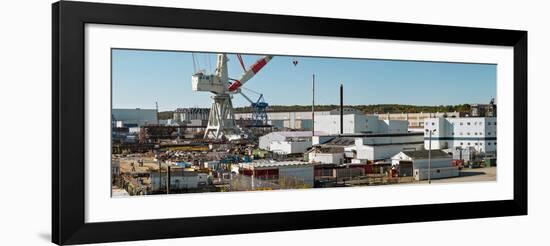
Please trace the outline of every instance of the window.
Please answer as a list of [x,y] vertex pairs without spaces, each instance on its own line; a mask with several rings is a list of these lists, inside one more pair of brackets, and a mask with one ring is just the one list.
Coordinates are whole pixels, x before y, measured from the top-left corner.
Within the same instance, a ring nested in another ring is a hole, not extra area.
[[477,146],[479,144],[477,143],[473,144]]
[[460,125],[463,125],[463,122],[460,122]]
[[434,124],[436,123],[432,122],[432,126],[436,125]]
[[474,133],[474,135],[479,135],[476,133],[478,132]]
[[470,142],[468,142],[467,145],[470,145]]
[[494,125],[497,125],[496,121],[495,123],[494,121]]
[[460,135],[463,135],[463,132],[460,132]]
[[454,135],[454,132],[453,132],[450,134]]
[[486,133],[489,135],[491,135],[491,132]]
[[467,135],[470,135],[470,132],[467,132]]
[[497,145],[497,142],[494,142],[494,145]]
[[491,142],[488,142],[488,145],[491,145]]
[[463,142],[460,142],[460,145],[463,145]]
[[470,122],[467,122],[467,125],[470,125]]

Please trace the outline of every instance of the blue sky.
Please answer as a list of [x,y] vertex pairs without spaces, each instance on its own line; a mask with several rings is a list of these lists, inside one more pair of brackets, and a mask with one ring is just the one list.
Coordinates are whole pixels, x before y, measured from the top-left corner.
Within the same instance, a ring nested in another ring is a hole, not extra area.
[[[344,83],[345,105],[379,104],[444,105],[470,103],[488,103],[490,99],[496,96],[496,65],[382,60],[279,56],[275,56],[258,74],[247,83],[245,87],[264,94],[265,101],[272,105],[311,105],[311,78],[314,73],[316,77],[316,104],[339,104],[339,84]],[[194,92],[191,88],[191,76],[194,72],[192,56],[190,52],[129,50],[114,49],[112,55],[112,90],[113,108],[154,108],[157,100],[161,111],[190,106],[209,107],[211,94],[207,92]],[[200,67],[212,73],[216,65],[216,54],[194,53]],[[238,79],[243,71],[235,55],[229,54],[229,77]],[[236,107],[250,105],[241,95],[235,95],[233,102]],[[256,55],[242,55],[247,67],[262,56]],[[243,90],[252,99],[258,98],[256,94]],[[292,65],[294,60],[298,60],[298,66]]]

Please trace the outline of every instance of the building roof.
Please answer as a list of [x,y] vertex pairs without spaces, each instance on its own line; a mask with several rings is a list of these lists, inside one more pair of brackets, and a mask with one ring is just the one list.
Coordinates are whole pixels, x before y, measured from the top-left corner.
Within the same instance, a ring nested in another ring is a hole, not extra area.
[[353,137],[336,137],[325,143],[322,144],[325,145],[332,145],[343,146],[347,146],[354,145],[355,143],[355,138]]
[[261,161],[257,161],[246,163],[242,163],[238,164],[242,167],[251,168],[278,167],[285,166],[287,166],[311,165],[310,163],[299,161],[279,161],[259,160]]
[[310,152],[321,153],[344,153],[345,151],[346,150],[342,147],[332,147],[318,146],[320,147],[315,147],[311,149],[308,153]]
[[451,156],[445,152],[441,150],[431,150],[431,152],[428,150],[416,150],[412,151],[402,151],[403,153],[413,159],[427,159],[429,154],[431,154],[431,159],[432,158],[451,158]]
[[423,130],[422,132],[416,132],[396,133],[353,133],[337,134],[327,135],[325,136],[344,137],[352,138],[371,137],[392,137],[407,136],[424,135],[424,134]]
[[[280,131],[271,133],[276,134],[286,137],[311,137],[312,135],[312,131]],[[315,131],[315,135],[325,135],[326,133],[319,131]]]

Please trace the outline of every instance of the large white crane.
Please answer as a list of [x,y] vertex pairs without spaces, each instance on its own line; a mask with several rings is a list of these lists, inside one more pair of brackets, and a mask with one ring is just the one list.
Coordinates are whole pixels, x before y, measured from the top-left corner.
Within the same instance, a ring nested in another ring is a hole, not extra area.
[[[202,72],[195,73],[192,77],[192,89],[195,91],[207,91],[214,94],[212,97],[213,100],[209,116],[208,124],[205,133],[205,138],[216,139],[220,139],[225,136],[226,138],[231,139],[240,136],[240,129],[236,126],[233,106],[231,101],[233,94],[241,93],[241,87],[261,70],[274,56],[265,56],[261,58],[244,71],[240,79],[236,80],[229,78],[227,65],[228,59],[226,53],[217,54],[217,66],[214,74],[207,75]],[[242,59],[238,56],[242,66],[244,66]]]

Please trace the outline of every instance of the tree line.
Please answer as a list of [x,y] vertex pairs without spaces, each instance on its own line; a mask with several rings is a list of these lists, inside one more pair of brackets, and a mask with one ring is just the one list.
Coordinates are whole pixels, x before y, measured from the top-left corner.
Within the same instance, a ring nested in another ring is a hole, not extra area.
[[[344,105],[345,108],[352,108],[361,111],[366,114],[371,114],[378,113],[376,114],[393,113],[418,113],[422,112],[426,113],[447,112],[453,112],[470,113],[470,104],[446,105],[427,106],[419,105],[393,104],[373,104],[371,105]],[[271,105],[267,108],[267,112],[291,112],[295,111],[298,112],[311,111],[311,105]],[[339,105],[315,105],[315,111],[328,111],[339,108]],[[250,113],[254,110],[249,106],[244,107],[235,107],[235,113]],[[173,118],[173,111],[164,111],[159,113],[159,119],[169,119]]]

